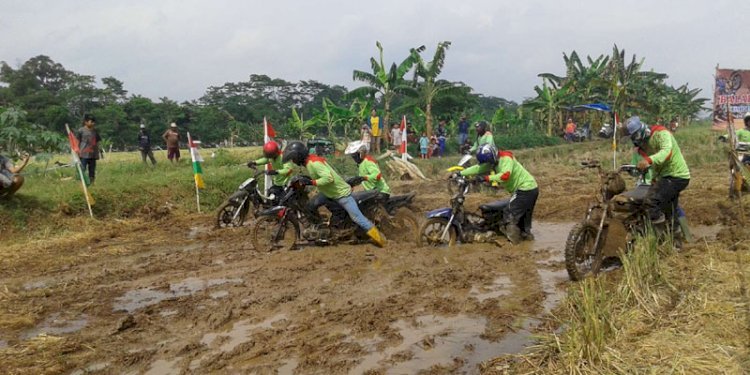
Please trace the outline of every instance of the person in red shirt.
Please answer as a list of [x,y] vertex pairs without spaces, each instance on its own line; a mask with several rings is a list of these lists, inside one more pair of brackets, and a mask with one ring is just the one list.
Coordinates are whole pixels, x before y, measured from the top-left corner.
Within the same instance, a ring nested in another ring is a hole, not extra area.
[[573,121],[572,118],[568,118],[566,126],[565,125],[564,138],[569,142],[573,142],[574,140],[574,134],[576,130],[577,126],[576,125]]

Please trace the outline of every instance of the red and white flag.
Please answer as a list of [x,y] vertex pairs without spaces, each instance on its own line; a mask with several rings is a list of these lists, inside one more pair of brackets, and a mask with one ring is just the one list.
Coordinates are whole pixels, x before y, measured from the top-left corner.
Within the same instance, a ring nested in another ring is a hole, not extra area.
[[407,134],[406,119],[403,115],[402,120],[400,127],[401,135],[401,142],[400,151],[403,160],[407,160]]
[[[264,144],[268,142],[276,136],[275,131],[272,126],[271,123],[267,121],[265,115],[263,120],[264,126]],[[272,184],[272,180],[270,176],[266,174],[264,181],[264,185],[265,187],[264,192],[266,196],[269,194],[269,191]],[[271,166],[270,162],[265,165],[265,170],[271,170]]]

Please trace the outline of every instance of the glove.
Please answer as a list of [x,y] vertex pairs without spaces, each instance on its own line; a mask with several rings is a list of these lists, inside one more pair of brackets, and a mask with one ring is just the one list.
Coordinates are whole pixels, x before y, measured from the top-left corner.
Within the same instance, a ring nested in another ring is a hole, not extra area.
[[247,167],[250,168],[254,168],[252,169],[256,168],[257,164],[255,161],[251,160],[252,161],[247,162]]
[[485,176],[475,176],[472,180],[473,183],[479,184],[487,182],[487,177]]
[[365,180],[364,177],[359,176],[355,176],[350,178],[345,182],[351,186],[353,187],[358,185],[362,183]]
[[265,175],[270,176],[278,175],[278,171],[276,170],[266,170],[265,173]]
[[645,160],[640,160],[637,165],[637,169],[641,171],[643,171],[647,170],[650,166],[650,164],[644,159]]
[[293,177],[291,181],[290,182],[291,185],[297,184],[304,187],[305,186],[313,185],[313,180],[309,178],[311,177],[298,175],[298,176]]

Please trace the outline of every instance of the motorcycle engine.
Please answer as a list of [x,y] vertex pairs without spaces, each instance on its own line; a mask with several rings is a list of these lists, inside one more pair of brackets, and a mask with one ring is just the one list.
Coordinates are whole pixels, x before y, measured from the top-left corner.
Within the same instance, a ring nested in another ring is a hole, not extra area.
[[321,224],[318,224],[307,227],[302,231],[302,237],[309,241],[323,241],[329,239],[331,234],[331,230],[326,222]]

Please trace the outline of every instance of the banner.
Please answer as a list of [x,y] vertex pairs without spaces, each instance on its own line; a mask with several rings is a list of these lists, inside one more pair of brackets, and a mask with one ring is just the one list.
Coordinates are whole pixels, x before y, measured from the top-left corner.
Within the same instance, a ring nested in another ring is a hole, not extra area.
[[727,110],[731,111],[734,124],[736,129],[744,128],[743,119],[744,114],[750,111],[750,70],[716,69],[713,107],[713,128],[717,130],[726,130],[728,115]]

